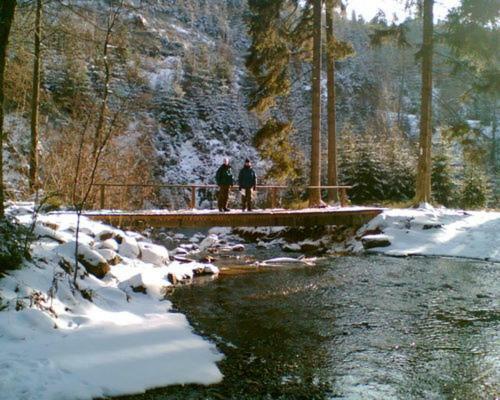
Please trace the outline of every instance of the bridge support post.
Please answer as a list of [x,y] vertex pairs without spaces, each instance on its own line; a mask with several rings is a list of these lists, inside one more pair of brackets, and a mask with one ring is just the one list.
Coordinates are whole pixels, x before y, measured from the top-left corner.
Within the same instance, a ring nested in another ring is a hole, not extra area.
[[105,207],[105,186],[106,185],[102,184],[100,186],[100,209],[104,209]]
[[346,207],[348,202],[347,194],[346,193],[346,189],[344,188],[340,188],[340,201],[341,207]]
[[277,204],[277,188],[272,188],[271,191],[271,206],[273,209],[276,208]]
[[191,199],[190,208],[192,209],[196,208],[196,188],[197,187],[193,186],[191,188]]

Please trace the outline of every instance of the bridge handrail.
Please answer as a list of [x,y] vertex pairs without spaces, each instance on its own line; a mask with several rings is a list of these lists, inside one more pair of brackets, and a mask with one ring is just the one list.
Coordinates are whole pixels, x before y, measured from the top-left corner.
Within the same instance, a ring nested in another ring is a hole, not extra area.
[[[91,184],[100,188],[100,208],[105,209],[105,187],[147,187],[170,188],[187,188],[191,189],[191,196],[190,207],[195,209],[196,201],[196,190],[199,189],[218,188],[218,185],[212,184],[166,184],[144,183],[110,183],[96,182]],[[308,186],[307,189],[338,189],[340,192],[340,203],[342,207],[346,206],[348,201],[346,190],[351,188],[354,186],[336,185],[331,186]],[[271,199],[272,207],[275,208],[276,202],[277,190],[287,189],[290,186],[280,185],[257,185],[256,188],[259,189],[271,190],[272,194]],[[233,185],[232,190],[238,190],[237,185]]]

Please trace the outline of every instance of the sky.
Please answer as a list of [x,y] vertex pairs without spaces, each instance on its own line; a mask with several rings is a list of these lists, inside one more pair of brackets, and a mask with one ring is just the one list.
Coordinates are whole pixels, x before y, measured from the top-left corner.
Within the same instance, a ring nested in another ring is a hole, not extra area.
[[[348,0],[347,15],[350,19],[351,11],[354,9],[358,15],[361,14],[366,21],[372,19],[379,9],[382,9],[385,13],[388,20],[391,21],[394,13],[397,13],[398,19],[403,20],[408,13],[404,9],[405,0]],[[442,19],[446,16],[448,9],[457,6],[460,2],[460,0],[436,0],[434,8],[435,20]]]

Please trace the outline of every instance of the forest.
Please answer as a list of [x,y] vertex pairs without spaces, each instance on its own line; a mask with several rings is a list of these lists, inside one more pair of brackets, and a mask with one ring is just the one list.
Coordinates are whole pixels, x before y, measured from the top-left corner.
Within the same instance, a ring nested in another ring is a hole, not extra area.
[[[85,196],[92,182],[212,183],[215,170],[223,156],[255,158],[258,176],[269,184],[285,184],[292,188],[284,199],[308,198],[307,185],[354,185],[350,195],[353,204],[407,204],[416,199],[452,207],[498,207],[498,142],[497,138],[498,74],[498,7],[494,1],[465,1],[445,18],[425,27],[425,4],[412,6],[411,16],[403,21],[380,12],[370,21],[346,12],[341,2],[333,1],[325,3],[326,16],[320,16],[322,29],[315,32],[314,2],[260,1],[49,1],[4,1],[2,16],[16,5],[9,35],[3,35],[3,171],[4,199],[25,199],[38,190],[54,204],[75,204],[86,198],[87,207],[97,206],[95,190]],[[152,205],[178,207],[187,203],[187,193],[151,189],[146,195]],[[116,193],[111,201],[116,209],[133,205],[136,192]],[[425,195],[417,192],[422,173],[427,177]],[[428,70],[428,86],[421,85],[424,68]],[[425,141],[425,160],[418,159]],[[319,46],[313,39],[320,33]],[[318,110],[311,114],[312,103]],[[99,153],[98,167],[93,171]]]

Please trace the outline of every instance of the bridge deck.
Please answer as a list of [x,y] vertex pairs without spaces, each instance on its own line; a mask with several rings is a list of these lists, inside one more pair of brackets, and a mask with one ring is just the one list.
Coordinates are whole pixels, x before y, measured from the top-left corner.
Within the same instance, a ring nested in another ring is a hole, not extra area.
[[250,212],[232,211],[223,213],[212,210],[193,211],[189,210],[172,212],[160,210],[126,212],[112,211],[90,211],[83,214],[91,219],[101,221],[116,226],[134,228],[157,227],[184,228],[212,227],[216,226],[223,227],[256,226],[305,226],[328,225],[345,225],[359,227],[382,212],[381,208],[349,207],[345,208],[334,208],[291,210],[274,209],[270,210],[259,210]]

